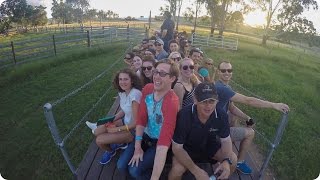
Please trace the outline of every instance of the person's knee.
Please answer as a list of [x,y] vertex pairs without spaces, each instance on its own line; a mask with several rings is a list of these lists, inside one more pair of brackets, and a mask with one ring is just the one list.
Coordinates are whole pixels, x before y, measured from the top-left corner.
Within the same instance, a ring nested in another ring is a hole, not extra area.
[[246,128],[246,138],[249,139],[253,139],[255,134],[254,130],[251,128]]
[[126,171],[128,167],[127,162],[125,162],[121,159],[118,159],[117,164],[117,169],[121,172],[123,173],[126,172]]
[[97,136],[96,139],[96,143],[99,147],[100,146],[103,144],[103,138],[100,137],[102,136]]
[[180,177],[185,173],[186,169],[181,166],[179,166],[175,165],[174,167],[173,165],[170,171],[170,175],[174,177]]
[[138,167],[135,166],[131,167],[133,166],[129,166],[128,171],[129,169],[129,174],[134,178],[136,179],[137,178],[141,175],[141,173]]

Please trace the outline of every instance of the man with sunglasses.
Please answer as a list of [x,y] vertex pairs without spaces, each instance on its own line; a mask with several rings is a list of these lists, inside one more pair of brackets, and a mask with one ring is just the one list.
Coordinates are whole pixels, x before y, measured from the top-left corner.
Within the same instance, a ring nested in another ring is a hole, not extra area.
[[227,179],[231,173],[235,170],[235,163],[237,159],[235,154],[232,150],[232,146],[229,126],[227,122],[227,115],[223,112],[221,113],[216,111],[216,107],[218,96],[215,88],[212,83],[201,83],[195,88],[194,100],[194,104],[186,106],[178,112],[176,127],[172,141],[172,150],[174,155],[172,161],[172,168],[169,174],[169,179],[180,179],[185,171],[188,170],[198,179],[209,179],[209,175],[195,164],[195,162],[209,162],[215,160],[220,162],[219,166],[214,170],[214,174],[218,175],[218,179]]
[[128,163],[129,165],[129,172],[131,176],[137,179],[159,179],[165,163],[168,150],[171,144],[171,140],[174,132],[176,121],[176,117],[179,107],[179,100],[177,96],[171,88],[171,86],[175,81],[179,74],[179,68],[174,62],[168,61],[160,61],[156,63],[153,73],[153,84],[148,84],[143,88],[141,101],[136,119],[136,133],[135,142],[130,143],[127,148],[120,157],[126,159]]
[[158,60],[158,61],[168,57],[168,53],[163,49],[164,42],[160,39],[157,39],[154,44],[156,49],[156,54],[155,59]]
[[239,117],[246,120],[247,127],[231,127],[230,132],[232,141],[240,141],[240,147],[238,157],[237,169],[243,173],[248,174],[252,173],[251,169],[244,160],[247,151],[254,137],[254,131],[251,126],[254,124],[253,119],[247,115],[234,105],[234,102],[240,103],[259,108],[271,108],[279,111],[285,113],[289,112],[289,106],[285,104],[281,103],[275,103],[258,99],[259,98],[249,97],[233,91],[229,84],[233,74],[233,71],[231,63],[227,61],[224,61],[219,64],[218,68],[218,72],[219,80],[215,84],[219,97],[219,101],[217,105],[218,109],[227,113],[228,113],[230,125],[232,126],[234,125],[235,117]]

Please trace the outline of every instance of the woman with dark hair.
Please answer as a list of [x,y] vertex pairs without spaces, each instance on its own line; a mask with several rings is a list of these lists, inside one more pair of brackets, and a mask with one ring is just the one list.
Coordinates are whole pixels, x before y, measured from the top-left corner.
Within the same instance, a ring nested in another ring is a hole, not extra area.
[[[113,121],[113,125],[108,124],[104,124],[92,129],[96,138],[96,142],[99,147],[105,151],[100,162],[102,164],[107,164],[115,154],[117,149],[121,148],[122,149],[126,148],[127,144],[126,143],[133,141],[134,135],[134,131],[136,124],[135,120],[138,112],[138,108],[140,103],[142,84],[141,86],[141,81],[135,72],[130,69],[126,68],[119,71],[116,75],[113,81],[114,88],[118,90],[118,94],[120,98],[120,110],[115,116]],[[94,123],[86,122],[90,129]]]
[[190,46],[189,41],[187,39],[183,38],[181,38],[179,44],[180,47],[179,52],[181,54],[182,58],[188,57]]
[[142,58],[140,55],[135,55],[132,62],[133,62],[132,65],[133,65],[132,68],[136,73],[140,79],[141,74]]
[[154,58],[151,56],[145,56],[143,60],[142,67],[142,71],[141,78],[143,85],[144,86],[149,83],[152,83],[153,73],[154,68],[155,70],[155,63],[156,63]]
[[124,62],[128,65],[129,68],[131,66],[132,62],[133,59],[135,55],[133,54],[135,53],[130,52],[126,53],[126,54],[124,58]]
[[179,50],[179,45],[178,40],[177,42],[174,38],[173,40],[169,41],[169,53],[176,52],[180,51]]

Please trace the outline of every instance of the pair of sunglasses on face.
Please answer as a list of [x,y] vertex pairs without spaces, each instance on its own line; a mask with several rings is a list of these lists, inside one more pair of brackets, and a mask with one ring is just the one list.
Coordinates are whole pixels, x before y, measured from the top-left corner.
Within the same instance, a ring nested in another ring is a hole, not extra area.
[[161,46],[161,44],[159,43],[155,43],[155,46]]
[[168,75],[169,75],[171,74],[163,71],[153,70],[152,74],[153,72],[153,76],[156,76],[154,75],[159,74],[160,77],[164,77]]
[[186,65],[182,66],[183,71],[184,70],[189,70],[187,69],[193,70],[195,68],[194,65],[191,65],[187,66],[189,65]]
[[181,59],[181,57],[174,57],[176,58],[172,58],[172,60],[176,61],[180,61]]
[[150,70],[148,71],[152,70],[153,66],[148,66],[146,67],[142,67],[142,69],[143,71],[148,70]]
[[218,69],[223,73],[227,73],[225,72],[232,73],[233,71],[233,69]]

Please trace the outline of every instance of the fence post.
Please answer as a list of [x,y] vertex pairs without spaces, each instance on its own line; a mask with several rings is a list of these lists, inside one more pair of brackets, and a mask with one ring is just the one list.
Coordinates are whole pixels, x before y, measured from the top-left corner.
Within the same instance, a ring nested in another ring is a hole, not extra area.
[[91,47],[91,43],[90,32],[91,31],[87,30],[87,47]]
[[53,41],[54,51],[55,57],[56,55],[56,46],[55,39],[55,35],[52,35]]
[[263,175],[266,168],[268,164],[271,159],[273,153],[275,149],[276,149],[280,142],[284,132],[284,130],[288,122],[288,114],[284,113],[277,129],[276,135],[272,145],[271,144],[271,149],[269,153],[260,170],[259,175],[259,180],[261,180],[263,179]]
[[69,167],[69,168],[75,176],[75,168],[72,163],[69,156],[64,147],[64,143],[63,143],[58,131],[53,114],[52,110],[52,106],[50,103],[46,103],[43,108],[44,108],[44,112],[45,118],[52,136],[56,145],[59,147],[63,155],[63,156],[67,163]]
[[129,23],[126,29],[127,33],[127,41],[128,43],[130,39],[129,35],[130,37],[129,30]]
[[16,59],[14,47],[13,41],[11,41],[11,46],[12,52],[14,63],[15,65],[16,63]]

